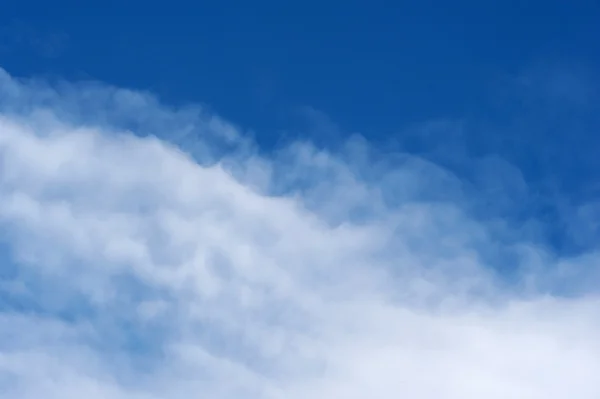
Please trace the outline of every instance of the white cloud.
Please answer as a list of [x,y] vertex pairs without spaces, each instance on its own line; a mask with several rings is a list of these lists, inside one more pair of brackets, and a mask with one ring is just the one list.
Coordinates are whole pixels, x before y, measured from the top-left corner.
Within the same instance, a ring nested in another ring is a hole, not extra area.
[[[5,268],[14,267],[16,272],[2,281],[0,332],[0,391],[5,398],[240,398],[404,398],[600,398],[599,298],[589,293],[590,271],[600,259],[593,251],[576,258],[561,258],[534,242],[530,234],[504,226],[499,236],[498,221],[474,217],[472,190],[444,168],[406,154],[375,160],[367,144],[355,138],[340,155],[318,151],[308,143],[297,143],[271,157],[261,156],[235,127],[199,109],[170,110],[149,95],[98,85],[63,84],[53,88],[38,82],[20,82],[0,72],[0,160],[0,231],[11,253],[3,255]],[[513,189],[501,204],[509,207],[512,193],[519,196],[527,189],[520,175],[508,164],[500,183]],[[522,272],[522,285],[508,285],[492,268],[517,265]],[[551,290],[567,272],[571,286],[569,298]]]

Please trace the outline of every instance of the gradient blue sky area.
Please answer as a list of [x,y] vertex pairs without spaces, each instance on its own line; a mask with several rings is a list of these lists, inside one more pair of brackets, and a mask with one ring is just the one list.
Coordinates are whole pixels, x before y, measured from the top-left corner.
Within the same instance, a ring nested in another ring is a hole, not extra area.
[[310,106],[326,114],[344,128],[370,135],[393,135],[408,124],[439,118],[461,118],[472,113],[479,115],[511,78],[537,67],[595,70],[600,60],[597,26],[600,10],[597,1],[570,1],[523,2],[439,1],[397,2],[392,5],[364,2],[306,1],[295,3],[274,1],[170,2],[168,7],[161,2],[110,2],[96,8],[74,1],[56,3],[6,2],[0,14],[2,30],[2,63],[6,69],[18,75],[44,74],[70,78],[94,78],[117,85],[152,90],[171,103],[202,102],[210,105],[227,118],[260,131],[288,128],[296,107]]
[[[4,1],[0,9],[0,166],[0,261],[0,396],[7,391],[10,399],[36,399],[40,380],[58,398],[84,397],[92,391],[108,399],[188,397],[187,386],[214,394],[211,398],[321,398],[398,397],[398,392],[412,398],[521,397],[563,399],[574,385],[582,399],[599,397],[590,376],[600,370],[597,342],[600,220],[600,1],[484,1],[344,2],[298,1],[124,1],[91,6],[86,1]],[[481,387],[456,382],[444,358],[471,376],[482,370]],[[39,371],[23,368],[20,349],[41,354]],[[68,396],[43,373],[56,368],[72,396]],[[395,369],[403,370],[415,384],[396,387]],[[195,162],[183,158],[165,143],[178,144]],[[194,361],[181,354],[191,347],[202,349]],[[92,381],[107,390],[77,390]],[[230,373],[239,377],[241,387],[226,384]],[[170,365],[151,368],[150,357]],[[422,369],[441,387],[424,382]],[[498,371],[505,357],[516,365]],[[220,160],[224,170],[203,167]],[[20,322],[32,333],[20,337]],[[124,128],[145,139],[129,138]]]

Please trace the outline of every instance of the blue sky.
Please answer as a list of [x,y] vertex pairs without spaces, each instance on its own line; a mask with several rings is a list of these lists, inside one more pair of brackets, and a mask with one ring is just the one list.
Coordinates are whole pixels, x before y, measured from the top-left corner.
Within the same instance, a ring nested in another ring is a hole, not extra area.
[[515,398],[600,398],[599,296],[600,176],[600,51],[598,2],[420,2],[392,5],[310,2],[295,4],[279,2],[169,2],[126,2],[93,8],[74,2],[3,5],[0,12],[0,395],[7,398],[179,399],[198,391],[210,399],[397,398],[434,399]]
[[294,127],[296,108],[307,106],[323,112],[345,129],[375,136],[395,134],[409,124],[440,118],[457,118],[482,113],[482,102],[488,106],[506,84],[529,68],[553,66],[594,71],[599,62],[600,44],[595,40],[600,6],[594,1],[501,2],[462,1],[449,3],[440,1],[402,2],[389,6],[356,2],[306,2],[291,4],[271,1],[247,2],[173,2],[167,11],[160,3],[132,1],[92,7],[76,2],[63,2],[59,5],[32,7],[26,2],[3,6],[2,18],[3,32],[3,67],[17,75],[41,74],[65,78],[96,79],[117,85],[149,90],[174,103],[200,102],[208,104],[225,117],[263,133],[265,140],[273,140],[277,130]]

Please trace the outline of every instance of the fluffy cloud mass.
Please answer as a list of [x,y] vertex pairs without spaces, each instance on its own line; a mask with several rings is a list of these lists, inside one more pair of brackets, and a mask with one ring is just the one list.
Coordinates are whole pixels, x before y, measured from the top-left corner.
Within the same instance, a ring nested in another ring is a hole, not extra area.
[[[171,110],[151,95],[98,84],[47,84],[37,81],[19,81],[0,69],[0,393],[6,399],[173,399],[194,397],[216,399],[359,399],[599,398],[600,394],[600,301],[594,290],[600,258],[593,246],[567,255],[551,249],[541,238],[545,225],[534,217],[518,219],[505,210],[532,196],[518,169],[498,157],[474,158],[469,165],[482,173],[469,182],[426,157],[399,151],[383,153],[356,136],[334,151],[319,150],[308,142],[296,142],[269,153],[261,152],[242,130],[198,107]],[[585,204],[568,214],[593,216],[594,204]]]

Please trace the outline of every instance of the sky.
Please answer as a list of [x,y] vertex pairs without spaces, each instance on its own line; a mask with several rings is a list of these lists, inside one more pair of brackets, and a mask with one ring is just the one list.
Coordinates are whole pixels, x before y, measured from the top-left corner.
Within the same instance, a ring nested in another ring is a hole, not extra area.
[[571,2],[401,2],[386,6],[372,2],[171,2],[167,5],[135,1],[91,6],[73,2],[10,2],[0,7],[0,395],[9,399],[59,398],[148,399],[208,398],[213,399],[353,399],[598,398],[600,365],[600,185],[600,80],[599,3],[583,0]]

